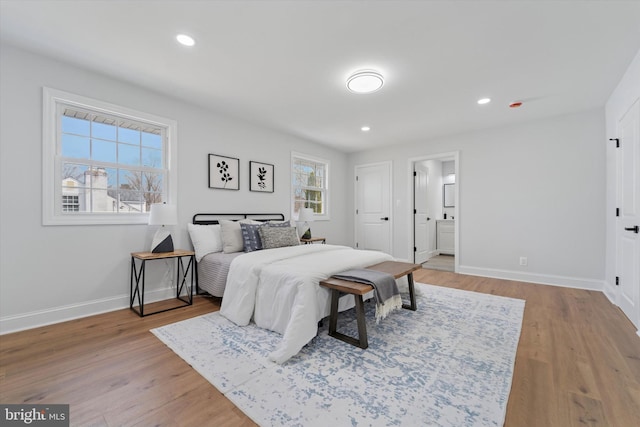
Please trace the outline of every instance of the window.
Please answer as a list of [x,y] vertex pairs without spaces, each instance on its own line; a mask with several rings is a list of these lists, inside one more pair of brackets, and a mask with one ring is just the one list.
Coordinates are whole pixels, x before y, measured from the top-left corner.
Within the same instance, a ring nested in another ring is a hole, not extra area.
[[329,161],[309,156],[296,153],[292,153],[292,218],[297,218],[301,208],[309,208],[313,209],[316,219],[329,219],[329,200],[328,191]]
[[75,195],[63,195],[62,208],[63,212],[78,212],[79,210],[79,196]]
[[176,125],[174,121],[52,89],[44,88],[43,167],[43,221],[44,225],[146,223],[151,203],[168,202],[176,199],[175,141]]

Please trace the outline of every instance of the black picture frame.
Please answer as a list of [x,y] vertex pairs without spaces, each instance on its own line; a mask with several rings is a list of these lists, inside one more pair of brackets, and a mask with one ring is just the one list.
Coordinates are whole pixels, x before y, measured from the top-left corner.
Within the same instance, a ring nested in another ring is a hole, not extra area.
[[208,184],[209,188],[229,190],[240,190],[240,159],[214,154],[209,154],[208,159],[209,163],[208,168],[208,175],[209,173]]
[[249,169],[250,173],[250,191],[273,193],[274,191],[274,165],[262,162],[250,161]]

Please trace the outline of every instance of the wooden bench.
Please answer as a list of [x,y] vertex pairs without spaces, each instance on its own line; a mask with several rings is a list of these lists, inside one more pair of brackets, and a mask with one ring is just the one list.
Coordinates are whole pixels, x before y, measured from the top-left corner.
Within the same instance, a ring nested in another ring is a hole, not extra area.
[[[331,307],[329,325],[329,336],[336,338],[348,343],[364,349],[368,348],[368,342],[364,310],[363,296],[374,289],[371,285],[355,282],[333,278],[330,278],[320,281],[319,285],[331,289]],[[408,275],[410,303],[401,305],[404,309],[417,310],[413,277],[413,271],[420,269],[421,265],[402,262],[388,261],[380,263],[365,268],[381,272],[384,272],[393,276],[397,279]],[[338,303],[341,294],[349,294],[354,295],[357,318],[358,332],[358,339],[348,336],[337,331]]]

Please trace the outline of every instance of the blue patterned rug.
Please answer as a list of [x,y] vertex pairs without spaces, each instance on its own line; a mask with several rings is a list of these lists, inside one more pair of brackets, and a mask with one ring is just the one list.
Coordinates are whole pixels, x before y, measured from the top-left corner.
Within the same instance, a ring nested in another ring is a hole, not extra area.
[[[374,319],[374,303],[366,303],[369,349],[363,350],[327,336],[327,320],[316,338],[285,364],[277,365],[266,359],[280,339],[280,335],[250,325],[246,327],[237,327],[216,312],[151,330],[154,334],[224,394],[247,415],[261,426],[470,426],[503,426],[511,384],[515,357],[521,329],[525,301],[490,295],[416,283],[418,311],[396,310],[377,325]],[[354,309],[339,317],[338,329],[355,337],[357,329]]]

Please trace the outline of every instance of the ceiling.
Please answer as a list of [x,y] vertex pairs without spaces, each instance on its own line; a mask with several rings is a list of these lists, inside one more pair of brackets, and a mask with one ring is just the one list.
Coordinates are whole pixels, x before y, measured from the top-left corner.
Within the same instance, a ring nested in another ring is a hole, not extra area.
[[[605,102],[640,47],[640,1],[452,1],[204,1],[99,1],[1,0],[0,34],[4,42],[57,58],[254,123],[349,152],[405,142],[429,142],[440,136],[526,121],[604,106]],[[358,95],[346,91],[345,80],[354,70],[374,68],[385,76],[385,86],[374,94]],[[175,41],[177,33],[187,33],[197,41],[195,47],[185,48]],[[510,101],[524,101],[521,108],[508,109]],[[483,107],[475,102],[483,96],[493,100]],[[364,125],[372,127],[368,133],[359,130]]]

